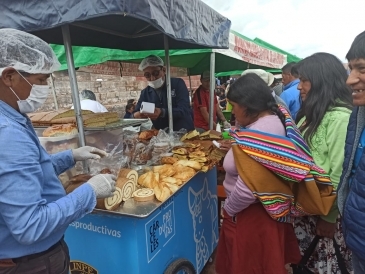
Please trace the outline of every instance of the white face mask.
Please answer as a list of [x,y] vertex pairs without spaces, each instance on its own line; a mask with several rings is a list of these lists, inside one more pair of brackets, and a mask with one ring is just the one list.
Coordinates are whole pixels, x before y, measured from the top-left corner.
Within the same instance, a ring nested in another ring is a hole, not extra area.
[[28,80],[22,75],[18,72],[21,77],[32,87],[30,93],[29,97],[25,100],[21,100],[11,87],[9,87],[10,89],[18,99],[17,103],[19,108],[20,113],[30,113],[35,111],[40,107],[43,105],[47,98],[48,97],[49,89],[48,85],[40,85],[30,84]]
[[148,85],[153,88],[156,89],[157,89],[163,86],[164,82],[164,81],[163,77],[160,78],[153,81],[148,81]]

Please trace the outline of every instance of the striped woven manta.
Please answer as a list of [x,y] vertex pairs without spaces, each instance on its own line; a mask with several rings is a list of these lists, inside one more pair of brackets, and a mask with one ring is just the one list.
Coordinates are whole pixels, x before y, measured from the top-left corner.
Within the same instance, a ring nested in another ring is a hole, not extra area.
[[278,107],[285,116],[285,120],[286,136],[280,136],[254,130],[246,129],[241,129],[237,131],[231,131],[230,134],[233,138],[233,142],[237,143],[241,149],[251,157],[276,174],[286,180],[294,182],[300,182],[307,179],[314,179],[317,183],[322,184],[332,185],[328,174],[322,169],[315,165],[313,158],[307,145],[301,134],[287,110],[283,106]]
[[315,165],[313,158],[307,145],[289,114],[284,107],[279,108],[285,116],[285,120],[286,136],[280,136],[254,130],[246,129],[242,129],[230,132],[237,146],[232,148],[236,151],[235,147],[240,151],[242,150],[247,157],[256,161],[259,165],[275,174],[280,180],[271,179],[265,180],[257,167],[251,166],[249,167],[256,170],[257,174],[251,174],[245,168],[245,156],[234,153],[235,157],[241,158],[236,163],[239,174],[243,180],[250,189],[255,197],[260,201],[271,218],[277,221],[292,223],[296,217],[311,215],[326,215],[331,208],[336,196],[333,190],[329,175],[322,169]]

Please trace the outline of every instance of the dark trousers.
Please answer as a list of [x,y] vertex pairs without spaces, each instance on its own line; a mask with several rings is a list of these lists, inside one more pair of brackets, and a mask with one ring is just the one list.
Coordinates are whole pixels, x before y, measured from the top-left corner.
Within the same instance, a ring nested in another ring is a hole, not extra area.
[[68,247],[67,246],[63,239],[46,251],[40,253],[22,257],[14,259],[8,259],[5,265],[0,259],[0,274],[67,274],[69,270],[69,266],[70,260]]

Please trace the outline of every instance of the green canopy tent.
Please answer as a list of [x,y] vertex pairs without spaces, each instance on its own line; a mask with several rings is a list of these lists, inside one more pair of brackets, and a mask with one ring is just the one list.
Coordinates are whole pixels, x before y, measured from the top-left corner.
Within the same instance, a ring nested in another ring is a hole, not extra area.
[[[197,75],[210,68],[210,57],[212,52],[216,53],[215,56],[215,72],[220,72],[236,70],[243,70],[249,68],[259,68],[268,69],[273,68],[280,69],[286,62],[286,55],[269,50],[256,44],[250,39],[232,30],[229,37],[229,49],[225,50],[207,49],[170,50],[170,65],[176,67],[183,67],[188,69],[189,75]],[[162,50],[140,51],[129,51],[89,47],[73,47],[75,67],[80,67],[102,63],[106,61],[121,61],[125,62],[138,63],[145,57],[149,55],[154,54],[163,58],[166,53]],[[61,70],[67,69],[67,65],[64,47],[59,45],[51,45],[62,65]]]
[[[215,76],[218,77],[222,77],[234,75],[241,75],[244,70],[235,70],[233,71],[229,71],[216,73]],[[264,70],[273,74],[280,74],[281,72],[281,70],[279,69],[264,69]],[[250,68],[252,68],[251,66]]]

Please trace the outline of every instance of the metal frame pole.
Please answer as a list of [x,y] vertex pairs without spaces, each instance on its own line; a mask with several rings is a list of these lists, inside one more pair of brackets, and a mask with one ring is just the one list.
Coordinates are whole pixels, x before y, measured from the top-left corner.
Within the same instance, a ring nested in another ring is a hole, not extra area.
[[164,44],[165,52],[166,72],[166,83],[167,91],[168,109],[169,129],[169,133],[172,133],[173,131],[173,122],[172,107],[171,88],[171,79],[170,66],[169,49],[168,36],[164,35]]
[[71,89],[71,94],[75,112],[79,135],[79,140],[80,146],[85,146],[85,139],[83,123],[81,112],[81,108],[78,89],[76,74],[72,50],[69,26],[65,24],[62,28],[62,32],[65,50],[67,62],[69,76]]
[[189,85],[190,86],[189,89],[190,92],[188,93],[192,93],[192,85],[190,72],[189,68],[187,69],[188,73]]
[[59,108],[56,94],[54,82],[54,78],[52,74],[51,73],[50,80],[52,87],[52,91],[55,107],[55,109],[58,110]]
[[209,129],[214,129],[213,127],[214,103],[214,97],[216,96],[214,90],[215,92],[215,52],[212,52],[210,58],[210,95],[209,114]]

